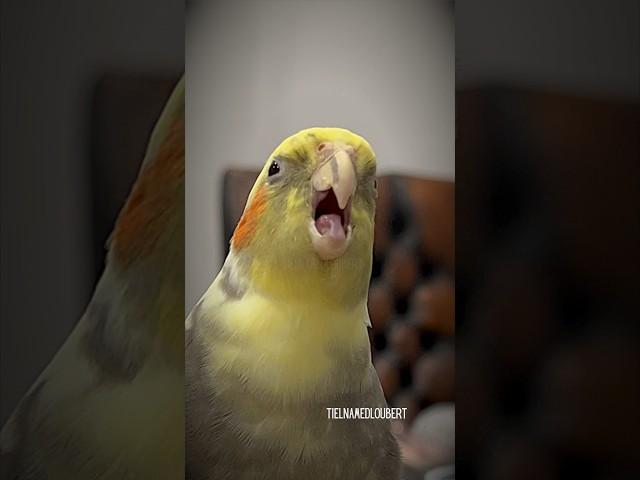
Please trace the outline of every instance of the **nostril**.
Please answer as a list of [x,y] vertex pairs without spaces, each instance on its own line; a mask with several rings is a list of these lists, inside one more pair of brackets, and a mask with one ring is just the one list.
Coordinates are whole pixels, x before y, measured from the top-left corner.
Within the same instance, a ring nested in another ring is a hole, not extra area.
[[326,147],[326,143],[320,143],[317,147],[318,152],[319,152],[323,151]]

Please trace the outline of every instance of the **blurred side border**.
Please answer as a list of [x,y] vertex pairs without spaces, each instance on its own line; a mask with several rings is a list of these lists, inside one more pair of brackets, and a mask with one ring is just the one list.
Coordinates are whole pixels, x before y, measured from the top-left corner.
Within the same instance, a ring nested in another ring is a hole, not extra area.
[[639,469],[640,422],[636,407],[640,404],[640,332],[637,309],[640,232],[640,196],[639,7],[637,2],[456,2],[456,334],[456,467],[459,478],[482,479],[638,478]]

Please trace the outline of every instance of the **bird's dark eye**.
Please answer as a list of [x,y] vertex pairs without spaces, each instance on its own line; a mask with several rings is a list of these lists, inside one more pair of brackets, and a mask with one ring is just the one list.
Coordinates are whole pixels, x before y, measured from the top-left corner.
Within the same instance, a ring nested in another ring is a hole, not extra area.
[[269,168],[268,175],[270,177],[279,173],[281,168],[280,167],[279,163],[275,160],[273,160]]
[[376,180],[375,178],[373,183],[374,189],[376,189],[377,191],[378,185],[377,178]]

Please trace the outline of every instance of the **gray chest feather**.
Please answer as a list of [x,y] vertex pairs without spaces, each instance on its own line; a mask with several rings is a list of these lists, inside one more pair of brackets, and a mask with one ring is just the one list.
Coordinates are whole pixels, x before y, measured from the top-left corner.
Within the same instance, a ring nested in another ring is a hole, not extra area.
[[[254,394],[236,391],[232,394],[217,387],[215,379],[208,378],[201,367],[203,360],[194,342],[188,340],[186,362],[186,422],[187,480],[200,480],[393,480],[398,478],[399,467],[398,448],[388,420],[360,419],[329,419],[326,407],[380,407],[386,405],[377,377],[370,388],[349,392],[330,399],[315,400],[284,408]],[[375,376],[374,368],[369,365],[368,374]]]

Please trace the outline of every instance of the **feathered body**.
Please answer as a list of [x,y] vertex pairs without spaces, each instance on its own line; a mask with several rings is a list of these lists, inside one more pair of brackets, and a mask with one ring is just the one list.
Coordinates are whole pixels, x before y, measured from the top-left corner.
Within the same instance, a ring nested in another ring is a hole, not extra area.
[[[230,253],[220,273],[187,319],[186,348],[186,403],[187,473],[190,480],[326,479],[391,480],[398,477],[397,447],[386,420],[329,420],[326,407],[382,407],[386,404],[378,378],[372,365],[368,335],[367,291],[371,268],[375,198],[375,157],[366,140],[344,129],[316,128],[303,131],[284,141],[269,158],[257,180],[232,239]],[[333,205],[326,203],[328,195],[333,195]],[[334,222],[342,214],[342,225]]]
[[87,309],[68,339],[23,399],[2,431],[1,442],[2,479],[83,479],[184,479],[184,409],[183,392],[184,370],[184,332],[182,322],[184,307],[184,83],[182,79],[174,91],[153,132],[138,179],[118,219],[110,241],[106,267]]

